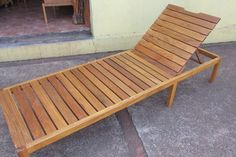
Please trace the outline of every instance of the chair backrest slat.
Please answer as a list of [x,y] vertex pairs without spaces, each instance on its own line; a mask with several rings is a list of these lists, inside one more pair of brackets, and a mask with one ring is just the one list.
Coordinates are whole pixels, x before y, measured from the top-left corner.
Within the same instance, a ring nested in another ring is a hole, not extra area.
[[218,23],[220,19],[220,18],[206,14],[202,13],[195,13],[187,11],[183,8],[181,7],[170,4],[167,6],[167,10],[168,9],[178,12],[188,15],[198,18],[214,23]]
[[180,19],[175,18],[167,15],[162,14],[159,18],[162,20],[178,25],[179,26],[183,26],[181,27],[186,28],[188,29],[202,34],[207,35],[211,32],[211,30],[204,27],[199,26]]
[[195,13],[187,11],[183,8],[173,5],[168,5],[167,7],[146,33],[140,41],[135,47],[133,51],[135,53],[156,65],[161,69],[166,71],[173,76],[179,74],[183,69],[190,58],[216,25],[219,22],[220,18],[209,15],[202,13]]

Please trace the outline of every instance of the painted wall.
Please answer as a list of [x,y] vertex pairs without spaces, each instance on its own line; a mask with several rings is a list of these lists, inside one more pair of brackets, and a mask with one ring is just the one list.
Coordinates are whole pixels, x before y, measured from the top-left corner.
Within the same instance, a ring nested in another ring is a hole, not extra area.
[[75,55],[79,54],[100,52],[107,51],[123,50],[132,48],[165,7],[169,3],[179,5],[196,12],[202,12],[221,17],[222,19],[215,29],[207,39],[205,43],[225,42],[230,41],[236,41],[236,0],[224,0],[226,1],[218,0],[91,0],[90,4],[91,14],[92,31],[94,38],[87,40],[59,43],[40,45],[34,45],[0,49],[0,61],[24,60],[27,59],[42,58],[62,56]]
[[203,12],[220,17],[222,18],[220,22],[214,31],[211,35],[206,41],[208,43],[217,42],[236,41],[236,0],[228,0],[224,1],[220,0],[159,0],[107,0],[91,0],[92,18],[92,27],[95,38],[115,38],[131,36],[138,36],[142,35],[153,22],[161,12],[165,8],[168,3],[170,3],[182,6],[190,10],[198,12]]

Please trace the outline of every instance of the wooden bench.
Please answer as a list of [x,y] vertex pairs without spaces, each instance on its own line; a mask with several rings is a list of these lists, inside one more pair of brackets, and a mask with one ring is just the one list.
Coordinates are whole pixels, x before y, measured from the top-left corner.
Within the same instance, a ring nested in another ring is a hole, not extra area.
[[[135,47],[134,49],[67,69],[2,89],[0,93],[0,103],[14,144],[18,154],[21,157],[26,157],[33,152],[42,148],[88,126],[136,103],[164,89],[169,88],[169,95],[167,101],[169,107],[172,105],[178,83],[198,73],[211,67],[214,67],[210,79],[211,83],[215,78],[220,62],[220,57],[212,52],[199,48],[200,45],[215,26],[219,22],[219,18],[201,13],[194,13],[187,11],[180,7],[172,5],[168,5],[167,7]],[[183,72],[184,67],[194,53],[200,54],[209,58],[209,60],[190,70]]]

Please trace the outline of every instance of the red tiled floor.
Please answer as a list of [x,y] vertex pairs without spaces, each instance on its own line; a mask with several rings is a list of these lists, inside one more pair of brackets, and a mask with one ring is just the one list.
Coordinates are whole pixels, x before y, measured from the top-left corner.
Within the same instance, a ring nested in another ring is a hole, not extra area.
[[27,6],[22,2],[18,4],[14,4],[14,5],[8,8],[2,7],[0,7],[0,37],[10,37],[22,35],[31,35],[49,33],[71,32],[72,31],[89,30],[89,28],[82,25],[74,25],[72,22],[72,7],[64,7],[56,8],[56,17],[53,13],[53,11],[52,7],[47,8],[48,21],[48,25],[44,24],[43,14],[41,6],[40,0],[28,0]]

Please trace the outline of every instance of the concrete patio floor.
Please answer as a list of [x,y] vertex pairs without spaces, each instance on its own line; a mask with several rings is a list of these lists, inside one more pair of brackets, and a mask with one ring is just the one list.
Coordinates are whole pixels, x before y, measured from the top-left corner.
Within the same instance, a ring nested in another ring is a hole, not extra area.
[[[154,157],[158,156],[163,157],[187,157],[191,156],[202,157],[232,157],[236,156],[236,84],[235,80],[236,76],[236,42],[229,43],[213,44],[204,46],[206,49],[211,50],[222,56],[222,62],[218,76],[213,84],[208,84],[208,79],[210,74],[209,70],[183,82],[178,86],[177,93],[173,107],[169,109],[165,105],[167,91],[166,90],[151,97],[133,106],[128,109],[131,115],[139,135],[149,156]],[[130,156],[126,141],[123,135],[122,130],[115,116],[112,116],[95,124],[55,143],[33,154],[32,157],[123,157],[128,157]],[[19,82],[56,71],[78,64],[82,63],[116,53],[103,53],[51,59],[47,59],[6,63],[0,63],[0,87],[4,87]],[[15,156],[14,147],[11,141],[6,124],[3,118],[2,112],[0,112],[0,157],[11,157]]]

